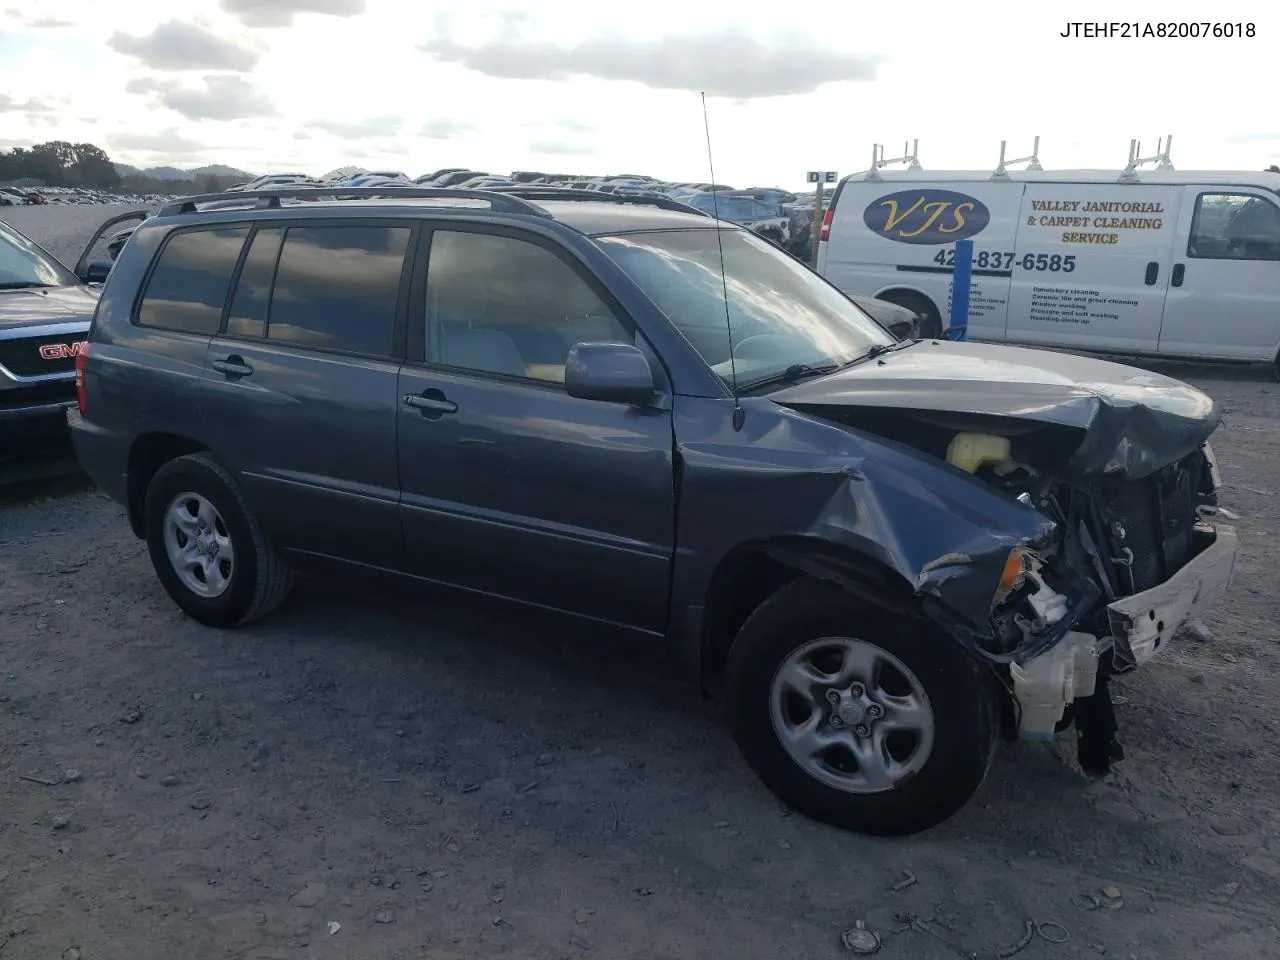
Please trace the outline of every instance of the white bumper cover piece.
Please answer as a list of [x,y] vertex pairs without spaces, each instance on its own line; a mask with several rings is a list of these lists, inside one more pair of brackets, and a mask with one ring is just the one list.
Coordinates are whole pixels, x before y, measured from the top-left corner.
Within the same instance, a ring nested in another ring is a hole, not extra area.
[[1118,667],[1132,668],[1143,664],[1164,647],[1177,630],[1189,619],[1198,615],[1224,595],[1230,586],[1239,549],[1239,539],[1234,526],[1216,525],[1216,540],[1164,583],[1145,591],[1109,603],[1108,610]]

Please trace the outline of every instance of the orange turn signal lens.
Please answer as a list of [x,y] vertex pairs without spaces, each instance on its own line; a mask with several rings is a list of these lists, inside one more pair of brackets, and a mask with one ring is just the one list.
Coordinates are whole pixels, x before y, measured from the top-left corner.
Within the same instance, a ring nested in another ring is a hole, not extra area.
[[1021,584],[1027,567],[1028,553],[1024,548],[1016,547],[1011,550],[1004,567],[995,595],[994,604],[998,605],[1004,602]]

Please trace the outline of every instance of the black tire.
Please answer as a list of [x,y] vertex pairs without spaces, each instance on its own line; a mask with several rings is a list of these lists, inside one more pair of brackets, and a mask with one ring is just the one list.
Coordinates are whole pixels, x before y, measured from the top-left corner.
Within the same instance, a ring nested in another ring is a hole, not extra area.
[[[963,808],[985,780],[1000,738],[999,700],[987,668],[974,661],[954,640],[871,607],[832,584],[803,578],[782,588],[762,604],[745,623],[731,647],[726,688],[734,736],[746,760],[773,793],[788,806],[819,822],[866,834],[892,836],[916,833],[941,823]],[[820,637],[849,637],[870,643],[897,658],[916,675],[932,707],[934,730],[932,749],[915,775],[879,793],[853,793],[824,783],[790,757],[776,732],[769,705],[773,678],[786,659],[801,646]]]
[[[245,624],[266,616],[283,603],[292,584],[292,572],[268,541],[232,475],[208,454],[190,454],[168,461],[156,472],[147,489],[144,504],[144,532],[154,569],[168,594],[187,615],[198,622],[213,627],[230,627]],[[183,584],[167,554],[164,531],[165,514],[175,497],[190,491],[208,500],[221,516],[234,549],[234,564],[226,591],[214,598],[202,597]]]
[[920,316],[919,337],[923,339],[939,339],[943,335],[941,316],[936,306],[925,296],[908,292],[890,292],[878,298],[905,308]]

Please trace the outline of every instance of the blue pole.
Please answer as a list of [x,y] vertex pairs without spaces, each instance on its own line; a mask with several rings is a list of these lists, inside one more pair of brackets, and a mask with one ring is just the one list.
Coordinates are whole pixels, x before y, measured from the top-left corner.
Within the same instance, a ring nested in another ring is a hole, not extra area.
[[967,340],[967,332],[972,274],[973,240],[961,240],[956,242],[949,328],[946,332],[947,339],[958,341]]

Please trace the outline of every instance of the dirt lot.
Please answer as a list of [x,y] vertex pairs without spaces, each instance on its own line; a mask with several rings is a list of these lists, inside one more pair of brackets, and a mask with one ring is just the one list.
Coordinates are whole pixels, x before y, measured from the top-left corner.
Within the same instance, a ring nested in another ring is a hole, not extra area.
[[[0,948],[3,959],[587,957],[810,958],[841,956],[840,933],[860,918],[883,936],[883,958],[994,957],[1020,943],[1026,919],[1057,922],[1017,954],[1018,959],[1280,957],[1274,905],[1280,903],[1279,604],[1274,595],[1280,526],[1280,388],[1257,375],[1182,369],[1226,406],[1228,424],[1215,443],[1246,548],[1232,596],[1206,622],[1212,638],[1187,638],[1115,690],[1128,758],[1107,781],[1089,784],[1074,768],[1072,742],[1007,748],[975,803],[943,828],[903,841],[874,841],[785,815],[742,764],[713,707],[678,689],[655,657],[533,617],[489,615],[455,600],[363,582],[311,579],[276,617],[252,629],[220,633],[186,622],[164,595],[119,508],[96,493],[63,484],[0,500]],[[85,207],[5,215],[67,257],[107,209]],[[908,870],[917,882],[893,891]]]

